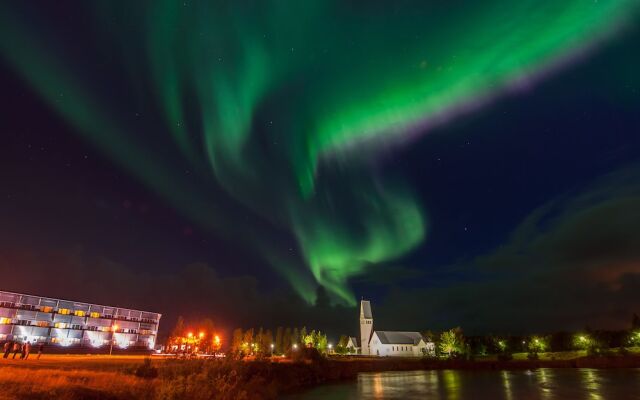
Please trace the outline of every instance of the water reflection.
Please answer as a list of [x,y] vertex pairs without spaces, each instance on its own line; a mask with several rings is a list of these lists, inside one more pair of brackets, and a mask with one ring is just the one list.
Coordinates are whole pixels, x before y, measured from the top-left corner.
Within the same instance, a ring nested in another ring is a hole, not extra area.
[[447,399],[454,400],[459,400],[460,398],[459,373],[459,371],[451,370],[446,370],[442,372],[442,379],[444,382],[444,386],[446,390]]
[[511,386],[509,371],[501,371],[501,373],[502,383],[505,395],[505,399],[508,400],[513,400],[513,396]]
[[595,400],[599,400],[604,399],[600,393],[601,385],[599,381],[599,377],[596,370],[590,369],[581,370],[585,389],[589,392],[590,399]]
[[362,373],[355,382],[319,387],[308,392],[289,397],[291,399],[316,400],[360,399],[367,400],[395,399],[464,400],[468,399],[489,400],[519,400],[524,399],[573,400],[640,399],[640,369],[612,370],[577,369],[538,369],[536,370],[500,371],[457,371],[451,370],[372,373]]
[[542,400],[547,400],[552,398],[553,394],[553,389],[552,391],[553,386],[552,381],[554,376],[552,375],[554,374],[553,370],[547,369],[538,369],[536,376],[539,383],[540,392]]

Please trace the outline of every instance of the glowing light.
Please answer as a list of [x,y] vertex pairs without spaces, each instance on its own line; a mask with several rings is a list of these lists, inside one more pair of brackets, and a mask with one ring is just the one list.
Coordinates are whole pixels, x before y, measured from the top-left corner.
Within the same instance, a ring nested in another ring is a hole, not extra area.
[[193,337],[193,333],[191,332],[189,332],[187,336],[189,337],[187,338],[192,338]]
[[121,338],[116,338],[116,343],[119,348],[124,349],[128,348],[130,344],[130,341],[125,337]]
[[199,333],[199,338],[202,339],[203,338],[205,334],[202,332]]

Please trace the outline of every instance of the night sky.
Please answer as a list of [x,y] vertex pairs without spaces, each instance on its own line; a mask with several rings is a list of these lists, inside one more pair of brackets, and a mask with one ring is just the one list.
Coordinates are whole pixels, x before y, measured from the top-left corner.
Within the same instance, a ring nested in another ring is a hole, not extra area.
[[[0,289],[163,312],[162,330],[168,330],[179,314],[189,318],[209,316],[222,328],[305,324],[335,334],[356,332],[356,302],[362,297],[372,300],[376,327],[397,330],[437,330],[460,325],[468,332],[529,332],[584,328],[625,329],[640,306],[640,8],[634,0],[502,1],[265,1],[191,2],[157,0],[146,2],[7,2],[0,5]],[[318,291],[327,292],[331,305],[316,301]]]

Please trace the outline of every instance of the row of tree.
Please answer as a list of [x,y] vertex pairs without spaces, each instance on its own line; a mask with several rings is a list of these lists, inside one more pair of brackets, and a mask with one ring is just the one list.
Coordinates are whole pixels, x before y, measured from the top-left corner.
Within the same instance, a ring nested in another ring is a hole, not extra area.
[[197,347],[199,351],[209,353],[220,350],[221,344],[221,337],[212,319],[208,318],[187,323],[182,316],[179,316],[173,329],[167,339],[166,345],[169,350],[177,346],[181,348],[188,348],[191,352]]
[[326,353],[329,346],[326,335],[319,331],[314,330],[308,331],[306,327],[298,328],[288,328],[278,327],[274,333],[270,330],[261,328],[257,330],[252,328],[245,330],[238,328],[233,331],[230,350],[235,353],[246,355],[266,355],[271,354],[280,355],[285,354],[300,347],[311,347],[316,349],[322,353]]
[[538,354],[551,351],[556,352],[575,350],[585,350],[590,354],[599,354],[608,352],[612,348],[618,348],[624,352],[626,347],[640,346],[640,328],[626,331],[593,331],[587,328],[583,332],[573,333],[559,332],[547,335],[515,336],[497,336],[493,335],[465,337],[460,327],[435,334],[429,331],[422,333],[426,338],[436,344],[436,356],[444,358],[484,356],[494,354],[508,358],[514,353],[527,352],[530,358],[536,358]]

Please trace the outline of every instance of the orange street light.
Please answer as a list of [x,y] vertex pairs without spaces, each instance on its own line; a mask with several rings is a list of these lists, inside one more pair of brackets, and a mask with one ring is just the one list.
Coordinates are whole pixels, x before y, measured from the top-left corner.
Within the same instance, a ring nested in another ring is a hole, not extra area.
[[204,333],[202,332],[199,333],[199,337],[201,340],[204,336]]
[[187,336],[190,338],[193,337],[193,333],[191,332],[189,332]]

